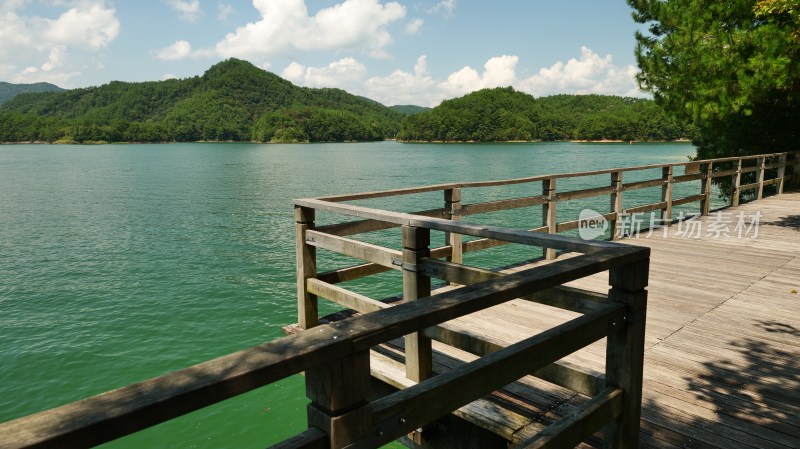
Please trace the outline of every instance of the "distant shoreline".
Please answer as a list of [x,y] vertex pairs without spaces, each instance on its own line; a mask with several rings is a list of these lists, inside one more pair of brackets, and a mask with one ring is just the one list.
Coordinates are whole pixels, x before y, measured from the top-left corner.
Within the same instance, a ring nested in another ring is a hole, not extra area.
[[[90,141],[83,142],[67,141],[58,141],[54,142],[40,141],[8,142],[0,142],[0,145],[108,145],[163,144],[192,143],[228,143],[251,144],[316,144],[339,143],[362,143],[381,142],[380,140],[374,141],[309,142],[273,142],[239,141],[226,140],[222,141],[202,140],[198,141],[179,141],[143,142],[136,141],[124,142]],[[503,143],[515,144],[526,143],[558,142],[571,143],[613,143],[617,144],[624,143],[636,144],[645,143],[691,143],[691,139],[633,141],[604,139],[598,140],[557,140],[553,141],[535,140],[482,141],[449,141],[399,140],[393,139],[385,139],[382,141],[394,141],[405,144],[483,144],[490,143],[494,144]]]
[[420,140],[396,140],[401,143],[420,144],[448,144],[465,143],[469,144],[496,143],[530,143],[553,142],[576,143],[614,143],[618,144],[623,143],[637,144],[642,143],[691,143],[691,139],[659,140],[623,140],[601,139],[599,140],[555,140],[551,141],[539,140],[519,140],[497,141],[442,141],[438,140],[434,141]]

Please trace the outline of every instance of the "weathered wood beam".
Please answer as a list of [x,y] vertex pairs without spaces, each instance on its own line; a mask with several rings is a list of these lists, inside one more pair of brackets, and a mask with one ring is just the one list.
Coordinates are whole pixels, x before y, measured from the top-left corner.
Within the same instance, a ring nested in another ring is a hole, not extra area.
[[609,303],[623,306],[626,310],[623,319],[609,321],[606,349],[606,381],[608,387],[618,387],[624,390],[623,402],[620,415],[604,429],[604,446],[613,449],[630,449],[639,447],[639,434],[641,411],[646,313],[649,259],[614,267],[609,270]]
[[694,202],[703,201],[706,197],[705,193],[691,196],[673,200],[672,205],[677,206]]
[[713,163],[707,163],[701,165],[702,172],[704,173],[704,178],[701,187],[701,194],[705,196],[701,201],[700,210],[701,208],[701,215],[708,215],[710,211],[713,174]]
[[295,219],[296,286],[297,296],[297,302],[298,324],[301,328],[306,329],[316,326],[318,322],[318,303],[317,298],[306,290],[306,280],[315,277],[317,273],[316,258],[316,249],[306,243],[307,235],[314,227],[315,213],[314,209],[299,207],[295,207],[294,211]]
[[543,196],[533,196],[529,197],[517,198],[480,203],[464,204],[461,209],[461,215],[464,216],[519,208],[540,205],[547,203],[548,199]]
[[[533,429],[534,436],[514,447],[516,449],[556,449],[577,446],[586,438],[594,433],[602,426],[618,416],[621,412],[623,395],[623,389],[610,387],[605,389],[596,396],[580,406],[569,416],[563,418],[543,430]],[[517,433],[528,433],[525,428]]]
[[315,428],[310,428],[297,435],[288,439],[271,446],[267,449],[328,449],[328,437],[322,430]]
[[677,184],[678,183],[690,182],[691,181],[700,180],[704,178],[704,173],[696,173],[694,174],[682,175],[673,177],[673,183]]
[[376,245],[342,237],[330,235],[316,231],[310,230],[306,232],[306,243],[312,246],[329,250],[348,256],[374,263],[385,267],[399,270],[401,269],[395,261],[401,261],[403,252]]
[[[360,220],[355,221],[316,227],[315,230],[317,231],[339,236],[346,236],[388,229],[399,227],[401,225],[377,220]],[[430,217],[443,218],[448,218],[445,209],[441,208],[412,212],[410,214]]]
[[324,282],[318,279],[308,279],[308,290],[316,295],[327,299],[350,309],[356,310],[361,313],[367,313],[391,307],[391,305],[348,290],[338,286]]
[[[623,184],[623,190],[629,191],[652,187],[661,186],[665,183],[663,179],[655,179],[651,180],[639,181],[628,183]],[[665,167],[662,169],[667,169],[672,167]]]
[[385,272],[393,269],[373,263],[366,263],[334,270],[318,274],[316,279],[329,283],[334,284],[356,279],[371,275]]
[[[597,310],[607,303],[607,296],[602,294],[567,286],[557,286],[519,298],[526,300],[581,313],[586,313]],[[420,266],[420,270],[428,276],[435,278],[462,285],[471,285],[491,279],[499,278],[508,275],[479,268],[460,265],[438,260],[424,259]]]
[[616,243],[599,241],[580,241],[573,238],[553,234],[533,233],[526,231],[496,226],[478,224],[423,217],[402,213],[374,209],[358,206],[348,205],[312,199],[300,199],[294,201],[296,205],[320,210],[365,218],[377,219],[405,225],[423,227],[438,231],[459,233],[465,235],[489,238],[532,246],[556,248],[564,251],[589,252],[601,251],[605,249],[618,247]]
[[[424,297],[431,297],[431,279],[423,274],[419,269],[422,260],[430,257],[430,229],[411,226],[402,226],[403,250],[402,254],[403,292],[403,300],[407,302],[416,301]],[[431,340],[419,330],[405,336],[406,372],[406,377],[413,381],[419,382],[428,378],[433,375],[432,345]]]
[[[662,202],[653,203],[629,208],[624,210],[623,214],[634,214],[664,209],[667,205],[667,202],[661,201]],[[673,200],[673,206],[675,203]]]
[[608,186],[601,187],[593,188],[571,191],[556,193],[556,201],[568,201],[599,196],[608,195],[612,193],[612,187]]

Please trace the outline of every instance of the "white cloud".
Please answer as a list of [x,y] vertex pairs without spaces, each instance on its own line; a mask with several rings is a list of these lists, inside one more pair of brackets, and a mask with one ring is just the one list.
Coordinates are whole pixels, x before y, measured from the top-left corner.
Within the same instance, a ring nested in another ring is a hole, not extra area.
[[586,47],[581,47],[581,59],[571,59],[566,63],[558,62],[550,67],[540,69],[536,75],[520,80],[517,73],[517,67],[520,61],[516,55],[506,55],[490,58],[484,65],[482,73],[468,65],[442,79],[436,79],[429,73],[427,55],[421,55],[417,60],[412,72],[398,69],[385,76],[368,76],[366,67],[353,58],[344,58],[322,67],[308,67],[293,61],[280,75],[297,84],[312,87],[340,87],[352,93],[365,96],[387,105],[410,104],[425,106],[435,106],[445,99],[459,96],[484,88],[512,86],[516,89],[537,96],[543,96],[560,93],[573,94],[583,94],[592,93],[627,96],[647,96],[637,89],[634,79],[636,69],[632,66],[617,66],[613,64],[611,55],[601,57]]
[[60,86],[67,86],[72,79],[81,75],[80,71],[48,71],[32,66],[28,66],[23,71],[12,76],[11,81],[13,83],[20,83],[27,84],[41,82],[48,82]]
[[177,79],[178,78],[177,75],[170,73],[166,73],[162,75],[161,80]]
[[449,18],[453,17],[455,11],[456,5],[456,0],[442,0],[429,9],[427,13],[434,14],[441,14],[444,18]]
[[223,3],[219,3],[218,8],[217,15],[217,19],[222,22],[227,22],[228,18],[235,12],[235,8],[231,4]]
[[[5,77],[15,82],[29,82],[48,81],[64,86],[80,74],[80,68],[97,66],[97,62],[90,59],[92,55],[111,44],[120,34],[120,23],[115,9],[102,0],[51,1],[48,6],[61,11],[53,17],[26,15],[23,8],[33,3],[29,0],[3,0],[0,4],[0,58],[3,62]],[[26,67],[21,72],[17,67]]]
[[407,24],[404,30],[406,34],[411,34],[411,35],[419,33],[424,22],[422,19],[417,18]]
[[295,62],[290,63],[282,73],[281,76],[297,84],[310,87],[336,87],[348,90],[353,88],[356,82],[360,80],[365,76],[367,69],[362,63],[351,57],[347,57],[333,62],[326,66],[317,68],[313,67],[307,67]]
[[82,4],[65,12],[56,20],[44,19],[45,25],[43,34],[46,40],[54,43],[72,46],[88,50],[97,50],[106,46],[118,36],[120,28],[120,23],[116,16],[116,11],[112,8],[106,8],[102,1],[91,4]]
[[167,0],[171,8],[179,13],[179,19],[190,22],[194,22],[198,20],[202,14],[199,0]]
[[16,70],[16,66],[14,64],[6,63],[0,63],[0,78],[4,78],[3,79],[7,78]]
[[344,58],[322,67],[308,67],[293,61],[282,71],[281,76],[299,85],[310,87],[336,87],[344,89],[351,93],[368,97],[387,105],[408,104],[435,105],[445,98],[444,94],[437,89],[437,84],[428,72],[426,55],[422,55],[417,59],[413,73],[400,70],[396,70],[384,77],[375,76],[365,79],[367,72],[366,67],[354,58]]
[[590,49],[584,46],[581,50],[581,55],[580,59],[573,58],[564,63],[560,61],[548,68],[541,68],[537,74],[519,82],[520,89],[535,96],[543,96],[560,93],[568,93],[587,94],[591,93],[627,96],[646,96],[638,88],[634,79],[637,70],[633,65],[621,66],[614,65],[611,54],[601,57]]
[[183,59],[192,55],[192,49],[190,43],[184,40],[179,40],[169,46],[156,51],[156,57],[162,60],[178,60]]
[[420,55],[414,67],[414,73],[397,70],[385,77],[372,77],[366,80],[364,95],[386,105],[411,104],[427,106],[433,106],[441,102],[445,97],[443,93],[437,89],[437,84],[431,76],[427,67],[427,55]]
[[54,69],[59,68],[63,66],[67,55],[67,50],[65,46],[61,45],[53,48],[50,52],[47,62],[42,65],[41,69],[45,71],[51,71]]
[[33,30],[27,18],[18,16],[15,11],[11,10],[4,11],[0,10],[0,56],[4,59],[14,56],[18,49],[34,46],[31,38]]
[[483,74],[479,74],[476,70],[468,66],[448,76],[447,80],[439,84],[439,88],[449,96],[451,97],[463,95],[478,90],[485,88],[514,85],[516,78],[516,66],[519,60],[518,56],[508,55],[490,58],[485,64]]
[[393,40],[386,26],[405,17],[406,8],[395,2],[382,3],[378,0],[347,0],[319,11],[314,16],[310,16],[304,0],[253,0],[254,5],[261,15],[261,19],[236,29],[216,45],[216,53],[223,57],[233,57],[254,58],[275,54],[291,54],[304,51],[321,50],[360,49],[375,57],[387,57],[385,49]]

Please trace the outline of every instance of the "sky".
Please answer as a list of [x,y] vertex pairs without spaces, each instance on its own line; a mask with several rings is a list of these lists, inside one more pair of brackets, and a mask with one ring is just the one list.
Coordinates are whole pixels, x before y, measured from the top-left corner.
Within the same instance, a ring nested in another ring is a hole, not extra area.
[[197,76],[217,62],[233,57],[246,60],[304,87],[338,87],[388,105],[409,104],[428,106],[486,87],[510,86],[538,97],[561,93],[578,94],[591,93],[646,97],[635,84],[634,33],[638,27],[625,0],[394,0],[0,0],[0,80],[15,83],[49,82],[65,88],[96,86],[116,80],[133,82]]

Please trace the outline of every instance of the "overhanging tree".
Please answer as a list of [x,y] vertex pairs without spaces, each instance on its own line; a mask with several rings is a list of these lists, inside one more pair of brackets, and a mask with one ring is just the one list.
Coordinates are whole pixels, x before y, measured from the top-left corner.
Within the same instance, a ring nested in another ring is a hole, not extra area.
[[652,92],[656,100],[667,109],[692,120],[699,130],[696,141],[699,157],[704,158],[741,154],[754,154],[798,149],[800,132],[800,0],[627,0],[634,10],[633,17],[637,22],[648,25],[648,33],[637,32],[636,58],[640,69],[638,80],[641,87]]

